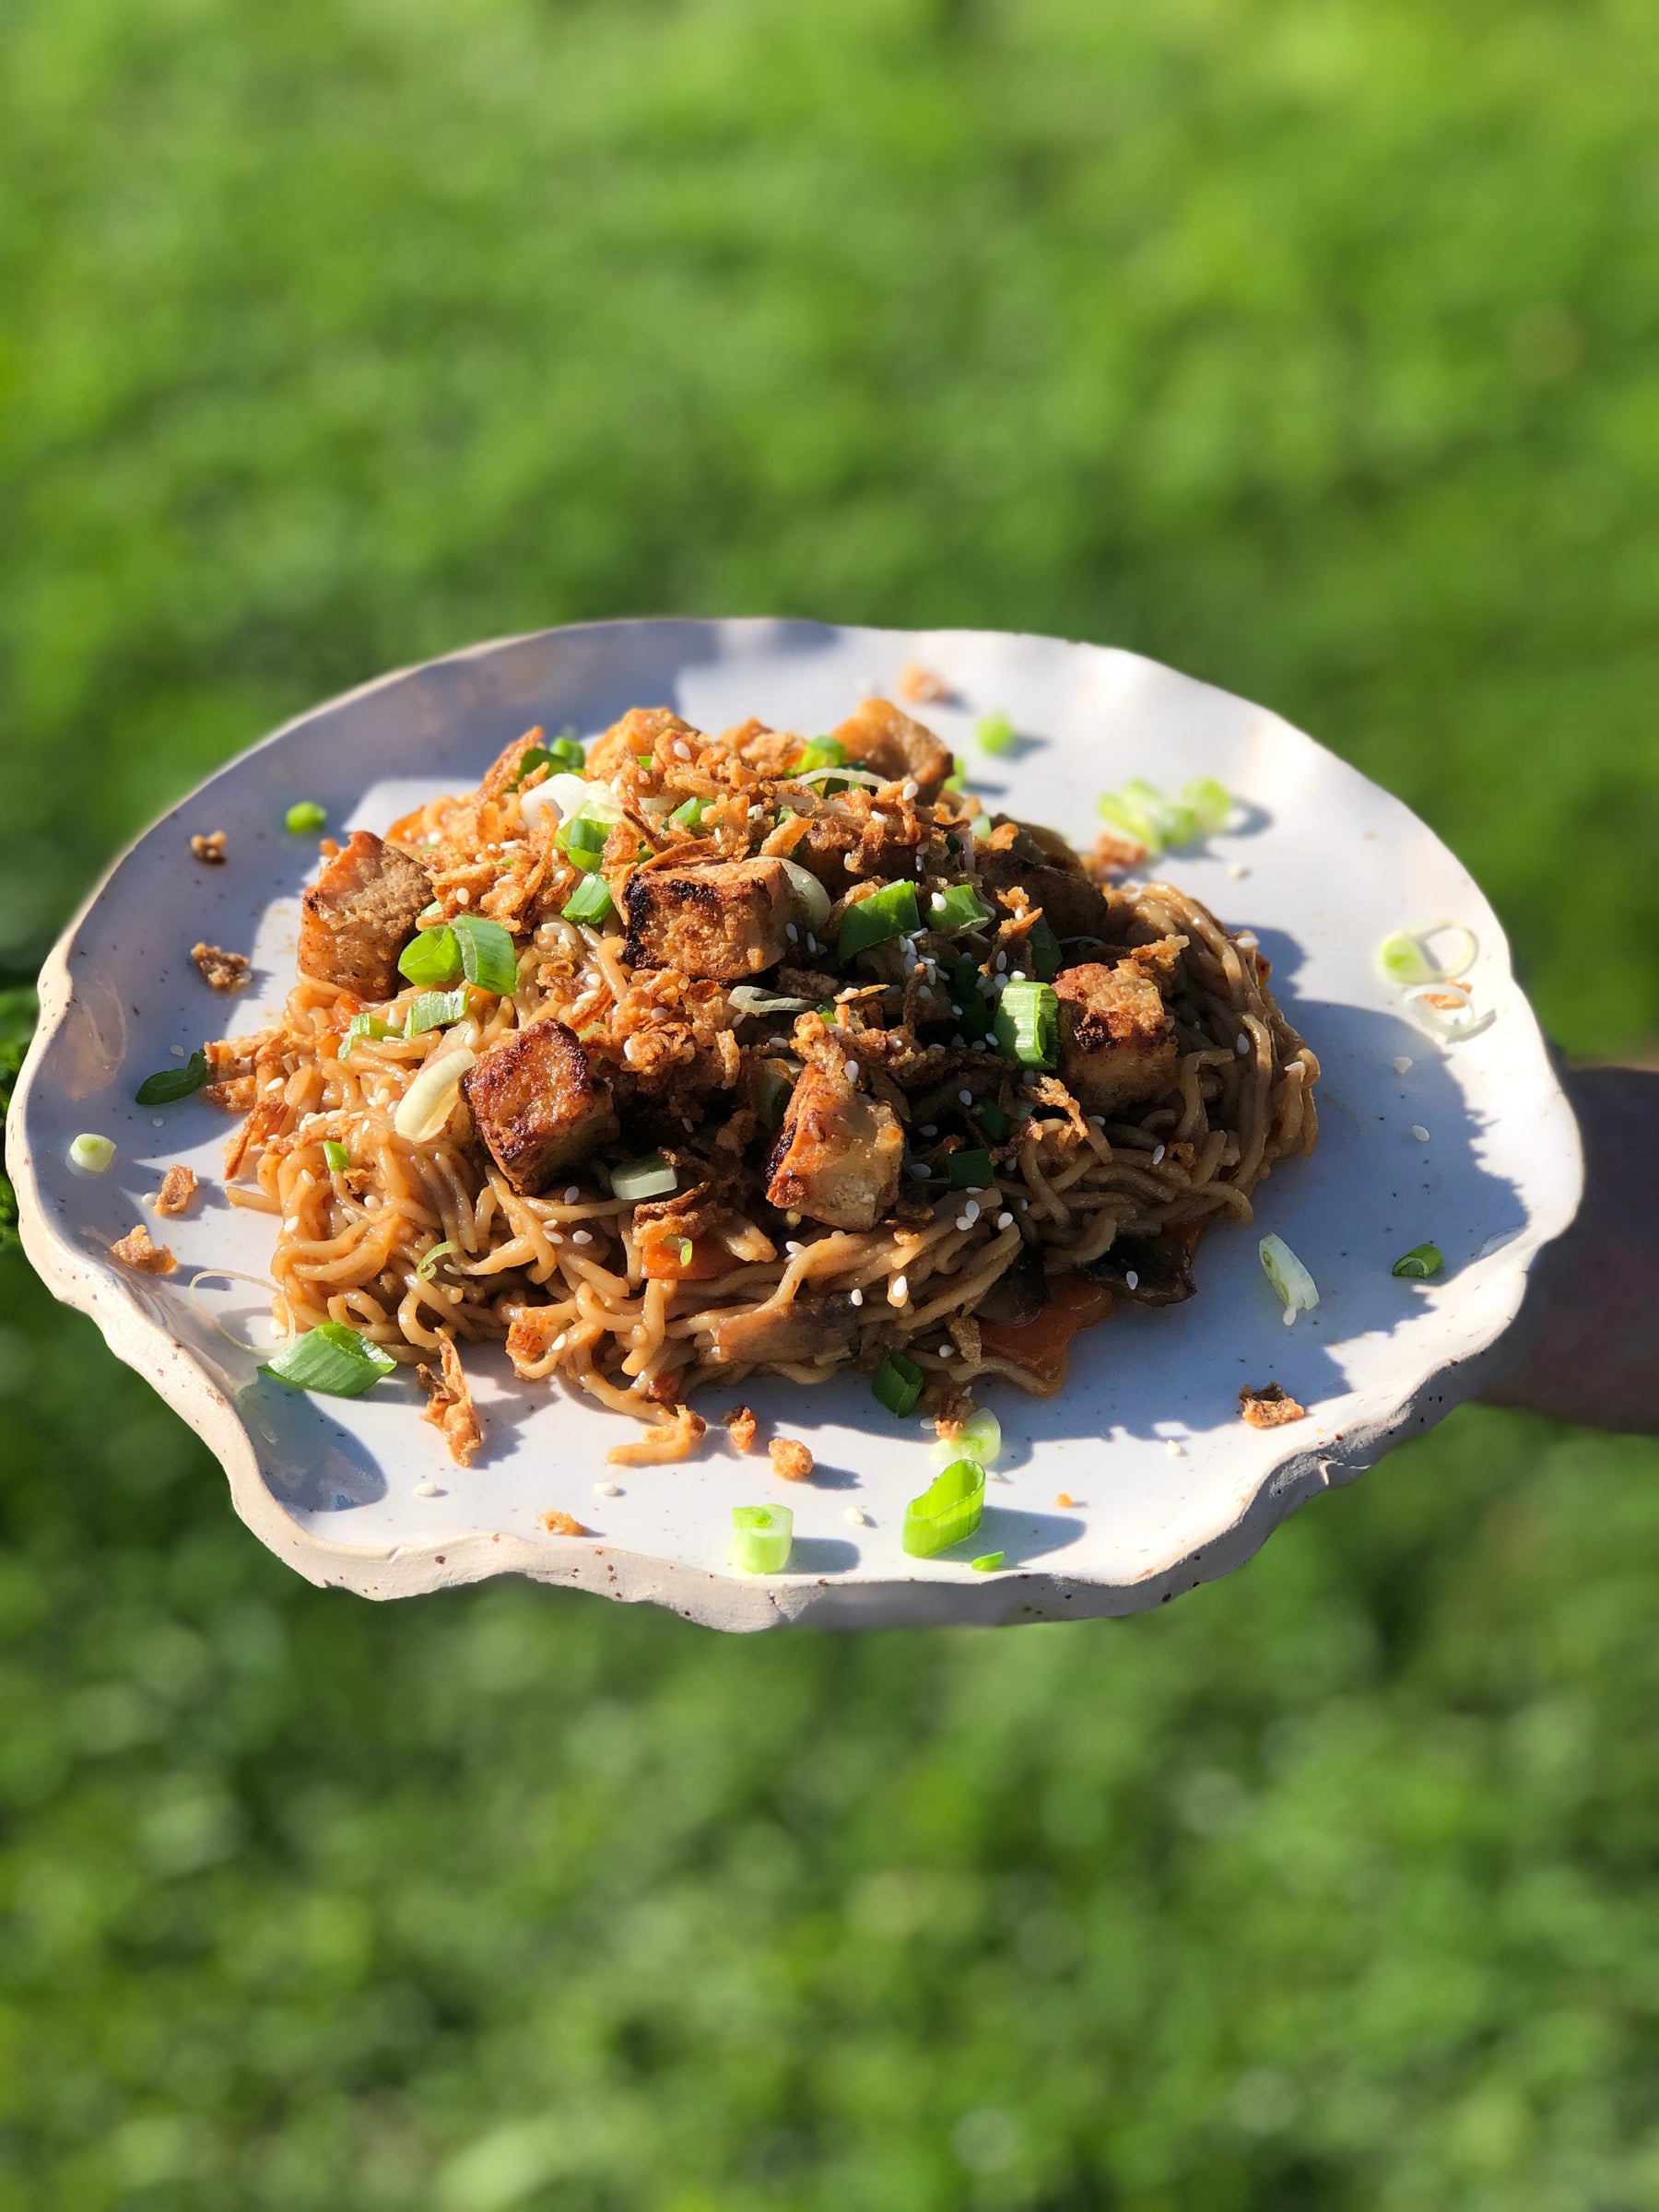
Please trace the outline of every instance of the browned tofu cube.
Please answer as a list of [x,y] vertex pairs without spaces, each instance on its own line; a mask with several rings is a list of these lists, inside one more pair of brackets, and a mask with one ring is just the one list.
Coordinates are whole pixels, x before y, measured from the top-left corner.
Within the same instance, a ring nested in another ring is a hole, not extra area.
[[461,1087],[477,1133],[512,1187],[523,1195],[536,1195],[553,1176],[618,1133],[609,1089],[594,1075],[577,1036],[560,1022],[544,1018],[512,1033],[484,1053],[463,1077]]
[[922,801],[933,801],[937,795],[953,766],[953,756],[934,733],[884,699],[868,699],[831,734],[845,747],[848,760],[892,781],[915,780]]
[[794,897],[782,865],[774,857],[686,867],[638,870],[629,877],[623,896],[629,932],[623,956],[632,967],[670,968],[688,977],[729,982],[755,976],[781,959],[787,947],[786,927],[794,910]]
[[1104,935],[1108,910],[1100,888],[1081,871],[1024,857],[1017,851],[987,852],[979,858],[980,882],[992,893],[1022,887],[1032,905],[1041,907],[1048,925],[1060,939]]
[[1088,1110],[1107,1115],[1163,1094],[1175,1083],[1179,1058],[1173,1026],[1155,980],[1130,959],[1114,966],[1090,963],[1066,969],[1056,979],[1061,1036],[1061,1075],[1065,1085]]
[[808,868],[834,899],[842,895],[852,882],[872,878],[885,881],[915,877],[927,834],[915,816],[870,808],[864,812],[821,813],[814,817],[806,836],[791,856]]
[[885,1104],[859,1092],[843,1080],[813,1065],[806,1070],[794,1090],[769,1164],[768,1199],[777,1208],[799,1212],[835,1229],[869,1230],[888,1209],[897,1195],[903,1149],[903,1134],[896,1114]]
[[359,830],[303,896],[297,963],[301,972],[338,985],[372,1003],[390,998],[401,986],[396,959],[416,932],[418,917],[433,899],[429,878],[418,864],[370,832]]

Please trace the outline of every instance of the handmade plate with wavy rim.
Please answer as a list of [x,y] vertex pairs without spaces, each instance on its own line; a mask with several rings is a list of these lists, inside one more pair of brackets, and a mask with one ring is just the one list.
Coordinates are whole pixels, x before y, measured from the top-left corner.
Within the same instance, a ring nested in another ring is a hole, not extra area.
[[[8,1147],[29,1256],[58,1296],[92,1315],[117,1355],[147,1377],[223,1461],[239,1513],[267,1546],[314,1582],[390,1598],[511,1571],[676,1610],[715,1627],[1034,1621],[1141,1609],[1240,1564],[1304,1497],[1357,1474],[1470,1394],[1520,1304],[1529,1266],[1574,1214],[1583,1174],[1577,1133],[1490,908],[1453,855],[1404,806],[1273,714],[1129,653],[1037,637],[978,632],[904,633],[758,619],[594,624],[488,644],[390,677],[310,712],[229,764],[148,830],[115,865],[48,960],[41,1022],[11,1112]],[[1171,790],[1198,772],[1218,777],[1240,800],[1231,831],[1165,857],[1159,869],[1260,937],[1281,1003],[1322,1059],[1320,1148],[1259,1189],[1257,1230],[1218,1229],[1203,1247],[1198,1297],[1174,1310],[1125,1312],[1076,1341],[1068,1385],[1052,1401],[992,1393],[1008,1441],[978,1535],[959,1558],[912,1560],[900,1547],[903,1504],[930,1479],[927,1427],[887,1415],[861,1376],[808,1390],[777,1380],[743,1385],[762,1418],[806,1440],[818,1464],[810,1485],[780,1484],[763,1456],[735,1457],[717,1425],[699,1460],[623,1472],[606,1497],[605,1451],[632,1427],[547,1384],[517,1385],[501,1358],[471,1355],[487,1446],[469,1471],[453,1467],[406,1375],[354,1402],[306,1396],[267,1382],[229,1338],[269,1330],[258,1292],[231,1279],[187,1288],[197,1269],[267,1270],[269,1218],[227,1206],[218,1178],[226,1117],[196,1098],[149,1111],[133,1102],[137,1081],[212,1034],[256,1028],[291,982],[300,892],[315,865],[314,841],[284,834],[291,802],[320,801],[333,829],[380,828],[429,794],[469,786],[508,739],[535,724],[594,735],[631,704],[665,703],[713,730],[751,715],[817,733],[914,660],[947,680],[955,703],[922,711],[963,753],[986,800],[1091,842],[1097,794],[1139,774]],[[1477,934],[1473,985],[1490,1026],[1447,1050],[1422,1034],[1376,962],[1386,934],[1445,917]],[[164,1230],[182,1265],[171,1278],[137,1276],[107,1257],[175,1159],[197,1170],[203,1199]],[[753,1579],[727,1566],[732,1506],[772,1498],[794,1507],[796,1540],[787,1573]],[[1258,1234],[1277,1230],[1313,1272],[1322,1303],[1290,1329],[1257,1261]],[[200,938],[253,955],[253,985],[235,1003],[210,994],[187,956]],[[1277,1381],[1307,1408],[1305,1420],[1259,1433],[1238,1418],[1239,1387]],[[1445,1272],[1426,1284],[1396,1280],[1391,1263],[1424,1240],[1441,1247]],[[72,1168],[67,1147],[82,1130],[112,1137],[118,1157],[102,1176]],[[996,711],[1020,733],[1012,751],[990,759],[971,742],[975,717]],[[224,830],[226,865],[193,861],[190,832]],[[547,1535],[537,1519],[549,1507],[573,1512],[592,1535]],[[966,1556],[1001,1550],[1000,1571],[973,1572]]]

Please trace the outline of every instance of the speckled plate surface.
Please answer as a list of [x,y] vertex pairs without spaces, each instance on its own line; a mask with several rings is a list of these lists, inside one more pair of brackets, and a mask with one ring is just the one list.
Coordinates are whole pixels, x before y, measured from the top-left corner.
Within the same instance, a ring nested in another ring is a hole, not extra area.
[[[7,1146],[29,1257],[58,1296],[85,1312],[220,1457],[243,1521],[312,1581],[386,1598],[510,1571],[666,1607],[719,1628],[1022,1621],[1120,1613],[1153,1605],[1241,1562],[1304,1497],[1357,1474],[1471,1394],[1520,1304],[1529,1266],[1574,1213],[1583,1175],[1577,1133],[1488,902],[1451,853],[1404,806],[1272,713],[1125,653],[1035,637],[977,632],[903,633],[759,619],[624,622],[544,632],[451,655],[317,708],[231,762],[143,835],[112,869],[44,967],[41,1022],[11,1111]],[[618,1473],[620,1496],[598,1497],[606,1448],[633,1429],[549,1384],[517,1385],[500,1355],[474,1361],[487,1446],[470,1471],[453,1468],[407,1376],[353,1402],[306,1397],[265,1382],[212,1320],[256,1340],[268,1326],[256,1292],[232,1281],[185,1288],[199,1268],[267,1271],[268,1218],[227,1206],[218,1178],[227,1118],[197,1099],[150,1111],[133,1103],[137,1081],[209,1035],[256,1029],[290,983],[300,893],[315,865],[315,841],[284,834],[285,810],[299,797],[324,805],[332,830],[379,829],[429,793],[469,786],[505,742],[535,723],[595,734],[629,705],[663,703],[715,730],[748,716],[818,733],[914,659],[950,681],[959,704],[921,712],[959,747],[980,713],[1006,712],[1021,736],[1007,757],[968,756],[986,801],[1092,841],[1097,794],[1138,773],[1171,790],[1200,771],[1218,777],[1241,802],[1233,831],[1165,858],[1160,871],[1261,938],[1285,1009],[1322,1059],[1322,1144],[1312,1160],[1284,1165],[1257,1194],[1258,1230],[1217,1230],[1203,1246],[1197,1298],[1174,1310],[1124,1312],[1076,1341],[1069,1385],[1053,1401],[993,1391],[1009,1444],[971,1552],[1004,1551],[1000,1573],[901,1553],[902,1506],[928,1481],[927,1430],[887,1416],[859,1376],[808,1391],[781,1381],[743,1386],[759,1414],[808,1441],[818,1467],[809,1487],[779,1483],[763,1458],[737,1459],[716,1427],[698,1461]],[[1477,933],[1477,999],[1497,1018],[1480,1036],[1444,1050],[1414,1027],[1374,958],[1386,933],[1448,916]],[[137,1277],[107,1258],[175,1159],[203,1177],[202,1202],[164,1230],[182,1265],[171,1278]],[[727,1568],[731,1506],[774,1498],[795,1510],[791,1571],[758,1580]],[[1288,1330],[1255,1255],[1263,1229],[1280,1232],[1314,1273],[1323,1303]],[[186,956],[198,938],[253,955],[253,985],[235,1003],[211,995]],[[1238,1418],[1238,1388],[1277,1380],[1308,1408],[1306,1420],[1259,1433]],[[1444,1250],[1444,1276],[1415,1286],[1391,1277],[1394,1258],[1425,1239]],[[119,1157],[101,1177],[72,1169],[66,1147],[81,1130],[114,1138]],[[229,865],[195,864],[189,833],[226,830]],[[548,1507],[574,1512],[592,1537],[547,1536],[537,1523]]]

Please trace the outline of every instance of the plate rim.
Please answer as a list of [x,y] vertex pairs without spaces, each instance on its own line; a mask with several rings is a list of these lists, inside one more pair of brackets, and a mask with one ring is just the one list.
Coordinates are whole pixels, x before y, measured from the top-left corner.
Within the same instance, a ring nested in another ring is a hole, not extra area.
[[315,719],[414,677],[526,644],[608,631],[666,628],[718,633],[790,629],[900,641],[1011,639],[1109,653],[1272,718],[1341,770],[1385,794],[1459,867],[1446,841],[1401,800],[1277,712],[1127,648],[1030,631],[890,628],[794,616],[621,616],[503,634],[394,668],[308,707],[224,760],[129,839],[102,869],[50,949],[37,978],[41,1014],[6,1113],[6,1167],[18,1196],[19,1234],[26,1258],[55,1298],[91,1319],[112,1353],[150,1383],[220,1462],[237,1514],[265,1547],[313,1583],[379,1599],[417,1595],[508,1574],[665,1608],[702,1624],[746,1631],[806,1621],[821,1626],[982,1625],[1118,1616],[1149,1609],[1243,1564],[1306,1498],[1356,1479],[1396,1443],[1426,1430],[1516,1362],[1524,1347],[1503,1355],[1534,1269],[1576,1215],[1583,1188],[1583,1141],[1541,1026],[1515,976],[1508,939],[1495,915],[1493,947],[1514,994],[1507,1014],[1530,1024],[1548,1098],[1572,1137],[1569,1171],[1552,1218],[1547,1201],[1514,1240],[1505,1298],[1493,1300],[1491,1326],[1472,1351],[1446,1357],[1374,1418],[1344,1430],[1340,1455],[1326,1445],[1286,1441],[1227,1526],[1131,1582],[1108,1582],[1050,1569],[1015,1570],[971,1583],[914,1576],[855,1583],[806,1574],[757,1578],[697,1568],[593,1537],[527,1537],[483,1530],[425,1543],[356,1546],[312,1534],[287,1512],[264,1477],[253,1435],[232,1400],[116,1273],[53,1226],[37,1177],[29,1121],[51,1047],[76,1001],[72,955],[81,931],[116,877],[149,841],[226,777]]

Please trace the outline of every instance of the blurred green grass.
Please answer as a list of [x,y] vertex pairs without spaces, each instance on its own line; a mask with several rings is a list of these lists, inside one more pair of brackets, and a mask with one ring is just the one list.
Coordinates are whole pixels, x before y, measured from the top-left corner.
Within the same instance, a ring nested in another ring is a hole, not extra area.
[[[482,635],[615,612],[755,611],[1040,629],[1126,643],[1273,704],[1401,793],[1455,845],[1493,895],[1548,1025],[1574,1051],[1626,1053],[1659,1030],[1654,499],[1659,488],[1659,35],[1638,6],[1075,0],[403,0],[250,10],[223,0],[18,0],[0,18],[0,962],[21,982],[108,853],[214,762],[331,689]],[[319,2207],[1167,2211],[1626,2212],[1658,2205],[1653,1578],[1659,1538],[1655,1450],[1472,1410],[1284,1530],[1250,1570],[1147,1620],[1017,1634],[721,1642],[673,1621],[507,1586],[382,1611],[300,1584],[241,1531],[194,1440],[9,1258],[1,1259],[0,2208]]]

